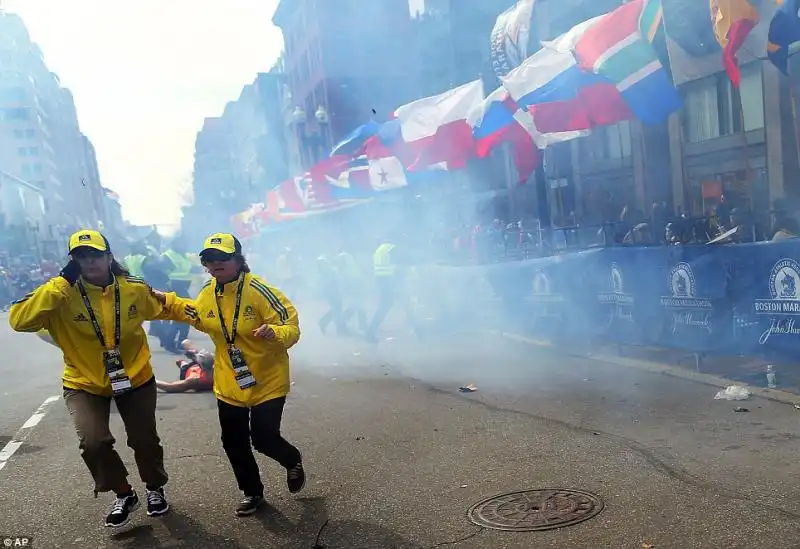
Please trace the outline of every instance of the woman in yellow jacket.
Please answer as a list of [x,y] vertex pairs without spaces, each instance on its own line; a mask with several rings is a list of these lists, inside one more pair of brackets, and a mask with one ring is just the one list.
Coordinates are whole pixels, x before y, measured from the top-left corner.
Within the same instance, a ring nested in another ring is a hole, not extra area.
[[207,238],[200,254],[201,261],[213,278],[205,285],[192,304],[178,298],[172,303],[174,317],[185,315],[195,328],[208,334],[215,344],[214,392],[217,399],[222,442],[238,484],[244,495],[236,511],[238,517],[253,514],[262,502],[264,489],[252,448],[280,463],[287,471],[287,484],[291,493],[299,492],[306,482],[300,451],[282,437],[280,429],[283,409],[290,386],[288,350],[299,341],[300,333],[297,312],[293,305],[282,293],[251,273],[243,255],[240,242],[232,234],[215,234]]
[[109,427],[111,401],[113,397],[125,426],[129,446],[133,449],[140,477],[146,486],[147,515],[162,516],[170,509],[163,490],[168,478],[164,468],[163,451],[157,431],[155,413],[157,393],[143,322],[167,315],[173,307],[175,295],[155,292],[142,279],[133,277],[114,259],[107,239],[97,231],[83,230],[72,235],[69,241],[70,261],[57,276],[13,304],[10,310],[9,321],[14,331],[47,334],[62,351],[64,359],[63,386],[64,399],[77,431],[81,454],[94,480],[96,493],[114,491],[117,496],[104,524],[109,527],[119,527],[128,523],[130,513],[140,506],[138,495],[128,482],[128,471],[114,448],[115,440]]

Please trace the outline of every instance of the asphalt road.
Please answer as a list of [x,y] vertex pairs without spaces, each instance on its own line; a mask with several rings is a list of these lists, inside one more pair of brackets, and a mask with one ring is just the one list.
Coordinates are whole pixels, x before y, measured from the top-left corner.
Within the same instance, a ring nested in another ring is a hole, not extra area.
[[[713,400],[717,388],[632,368],[562,355],[487,334],[421,343],[400,336],[371,345],[320,337],[312,323],[293,354],[295,383],[285,416],[284,434],[303,450],[310,482],[301,496],[288,495],[282,470],[260,458],[270,507],[244,520],[233,515],[239,494],[220,445],[214,398],[209,394],[161,395],[159,403],[160,428],[171,478],[166,490],[174,510],[165,519],[150,519],[140,510],[126,530],[112,535],[100,522],[108,509],[108,496],[93,499],[90,477],[78,455],[76,439],[62,401],[54,402],[39,424],[25,431],[25,441],[0,472],[0,536],[33,536],[33,547],[206,547],[311,549],[317,541],[328,549],[434,548],[441,547],[503,549],[560,548],[735,548],[800,547],[800,503],[796,499],[799,412],[789,405],[755,398],[738,403]],[[471,525],[465,511],[481,499],[505,492],[541,488],[583,489],[602,497],[606,507],[597,517],[568,528],[532,533],[498,532]],[[3,392],[0,434],[10,438],[47,396],[60,394],[58,353],[34,336],[9,333],[1,317]],[[114,414],[111,424],[135,485],[141,488],[119,418]],[[172,356],[157,352],[154,361],[158,375],[173,380],[177,374]],[[457,387],[474,382],[479,391],[459,394]],[[740,405],[750,412],[733,412]]]

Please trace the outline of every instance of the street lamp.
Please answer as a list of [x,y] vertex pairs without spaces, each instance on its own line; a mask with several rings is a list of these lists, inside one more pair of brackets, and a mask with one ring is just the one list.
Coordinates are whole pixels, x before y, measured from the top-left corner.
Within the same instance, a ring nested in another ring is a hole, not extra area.
[[315,113],[315,117],[319,124],[329,124],[329,119],[327,111],[321,104],[317,109]]
[[299,126],[305,124],[306,120],[306,113],[301,107],[297,106],[292,113],[292,119],[293,123]]
[[321,156],[326,156],[326,151],[329,147],[329,116],[326,109],[321,105],[319,105],[315,113],[315,117],[319,125],[321,142],[319,144],[322,152]]
[[300,168],[304,170],[305,163],[304,146],[305,130],[305,126],[307,119],[307,114],[301,107],[297,106],[292,113],[292,121],[295,126],[298,153]]

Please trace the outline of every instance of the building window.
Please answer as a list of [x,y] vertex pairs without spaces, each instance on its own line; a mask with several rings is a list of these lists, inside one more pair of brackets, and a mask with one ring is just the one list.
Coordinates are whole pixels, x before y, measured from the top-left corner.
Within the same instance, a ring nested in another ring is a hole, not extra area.
[[35,136],[35,130],[33,129],[26,129],[25,132],[25,137],[28,138],[34,138]]
[[25,100],[26,92],[24,88],[16,86],[12,87],[4,88],[0,89],[0,101],[6,101],[12,103],[17,103],[21,102]]
[[29,147],[28,150],[28,154],[31,156],[38,156],[39,154],[39,148],[37,147]]
[[33,172],[36,173],[42,173],[42,165],[38,163],[33,165]]
[[19,147],[17,150],[18,155],[23,157],[28,155],[28,149],[25,147]]
[[24,174],[29,174],[31,171],[31,166],[28,164],[22,164],[22,168],[21,166],[22,172]]
[[590,157],[592,161],[615,159],[620,159],[630,157],[632,153],[630,123],[629,121],[622,121],[616,124],[594,128],[591,135],[587,137],[585,142],[587,146]]
[[745,131],[757,130],[764,127],[763,91],[761,64],[758,62],[742,67],[742,81],[739,89],[734,88],[726,74],[719,73],[694,82],[686,86],[684,93],[685,106],[683,112],[684,129],[686,140],[693,143],[700,142]]
[[3,115],[2,118],[7,121],[28,120],[30,117],[30,109],[26,108],[9,108],[2,111]]
[[13,132],[15,137],[19,139],[23,139],[25,135],[23,131],[18,129],[15,129]]

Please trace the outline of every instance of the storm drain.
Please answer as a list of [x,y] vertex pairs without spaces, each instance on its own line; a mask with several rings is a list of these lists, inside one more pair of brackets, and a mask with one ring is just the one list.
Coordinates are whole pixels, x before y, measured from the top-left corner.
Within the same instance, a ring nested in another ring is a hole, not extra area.
[[469,519],[475,524],[489,529],[519,532],[547,530],[570,526],[591,519],[603,510],[604,504],[600,497],[585,491],[558,489],[541,489],[508,493],[486,499],[472,506],[468,512]]

